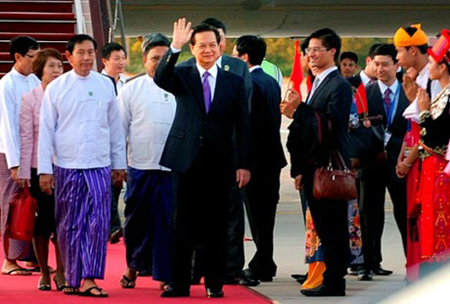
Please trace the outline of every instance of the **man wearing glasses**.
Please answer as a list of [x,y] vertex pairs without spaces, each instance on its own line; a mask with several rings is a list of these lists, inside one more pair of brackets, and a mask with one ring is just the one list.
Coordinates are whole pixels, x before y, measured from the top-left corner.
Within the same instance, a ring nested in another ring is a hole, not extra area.
[[[39,46],[36,40],[27,36],[20,36],[11,40],[10,45],[10,56],[14,61],[14,65],[10,72],[5,75],[0,81],[0,179],[1,237],[3,241],[5,256],[2,268],[2,274],[15,275],[29,275],[31,273],[17,265],[17,259],[26,259],[33,256],[31,242],[20,241],[11,239],[7,243],[5,240],[5,230],[8,218],[10,201],[19,188],[17,183],[18,175],[20,141],[19,136],[19,111],[21,104],[22,94],[31,90],[39,85],[40,81],[32,72],[32,61],[35,55],[39,51]],[[8,248],[4,245],[9,243]]]

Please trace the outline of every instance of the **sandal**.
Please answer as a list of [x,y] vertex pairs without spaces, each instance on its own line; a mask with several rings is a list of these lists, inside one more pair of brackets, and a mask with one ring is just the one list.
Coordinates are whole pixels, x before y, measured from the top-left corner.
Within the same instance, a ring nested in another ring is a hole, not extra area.
[[121,284],[122,288],[131,289],[135,287],[136,285],[136,277],[133,279],[131,279],[123,275],[120,281],[120,286]]
[[64,288],[70,288],[70,287],[65,285],[65,282],[61,283],[58,282],[56,278],[56,275],[53,279],[54,282],[56,286],[58,291],[63,291]]
[[27,276],[32,274],[31,272],[24,268],[19,268],[21,267],[4,272],[2,270],[2,275],[20,276]]
[[[96,297],[105,298],[109,296],[106,292],[105,294],[102,289],[97,286],[93,286],[81,292],[80,291],[78,295],[81,296],[92,297]],[[95,290],[99,292],[98,294],[94,293],[91,292],[94,290]]]
[[160,284],[160,290],[163,291],[164,291],[171,285],[167,282],[161,281]]
[[38,283],[38,290],[45,291],[50,291],[51,289],[51,284],[49,283],[41,283],[42,277],[43,276],[41,276]]

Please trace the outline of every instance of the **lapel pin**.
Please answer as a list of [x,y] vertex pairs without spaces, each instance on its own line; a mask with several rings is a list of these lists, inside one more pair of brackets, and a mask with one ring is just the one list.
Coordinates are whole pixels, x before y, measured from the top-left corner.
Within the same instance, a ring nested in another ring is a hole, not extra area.
[[91,96],[93,96],[95,94],[91,91],[89,91],[88,95]]
[[230,66],[229,65],[225,65],[224,68],[225,71],[229,71],[230,70]]

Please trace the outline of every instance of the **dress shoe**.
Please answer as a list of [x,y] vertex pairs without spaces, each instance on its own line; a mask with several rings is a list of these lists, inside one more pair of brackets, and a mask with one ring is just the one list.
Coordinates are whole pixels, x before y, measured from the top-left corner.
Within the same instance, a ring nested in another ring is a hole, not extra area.
[[225,285],[234,285],[239,284],[240,278],[232,276],[227,276],[224,282]]
[[375,275],[386,276],[390,275],[394,272],[390,270],[386,270],[381,267],[382,266],[378,266],[374,268],[373,271]]
[[110,234],[109,240],[111,244],[113,244],[118,243],[123,236],[123,230],[124,229],[120,228],[119,229]]
[[243,271],[242,276],[239,282],[239,284],[247,286],[253,286],[251,287],[257,286],[260,284],[260,280],[256,277],[250,269],[247,269]]
[[363,268],[361,265],[353,265],[349,267],[347,271],[348,275],[350,275],[357,276],[358,274]]
[[301,274],[292,274],[291,277],[295,279],[297,282],[298,283],[301,285],[307,280],[308,274],[303,275]]
[[178,289],[171,286],[168,286],[161,294],[160,296],[163,297],[189,297],[190,295],[190,294],[189,290]]
[[372,270],[361,269],[358,273],[357,277],[359,281],[372,281],[373,279],[374,274]]
[[303,289],[299,292],[306,296],[314,297],[331,296],[345,296],[345,289],[339,289],[326,287],[324,284],[312,289]]
[[207,298],[223,298],[224,296],[224,294],[222,290],[217,290],[209,288],[207,290]]

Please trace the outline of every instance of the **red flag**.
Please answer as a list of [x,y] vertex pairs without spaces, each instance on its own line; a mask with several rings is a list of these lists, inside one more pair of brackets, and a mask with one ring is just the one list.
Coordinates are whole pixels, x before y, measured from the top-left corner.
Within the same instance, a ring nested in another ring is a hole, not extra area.
[[360,86],[356,89],[355,94],[356,103],[357,109],[358,114],[361,114],[368,113],[368,104],[365,87],[363,82],[361,82]]
[[299,46],[300,42],[299,40],[296,40],[295,45],[295,51],[294,58],[290,80],[292,83],[292,88],[300,94],[300,99],[301,97],[300,86],[302,82],[303,78],[303,73],[301,63],[301,54],[299,50]]

